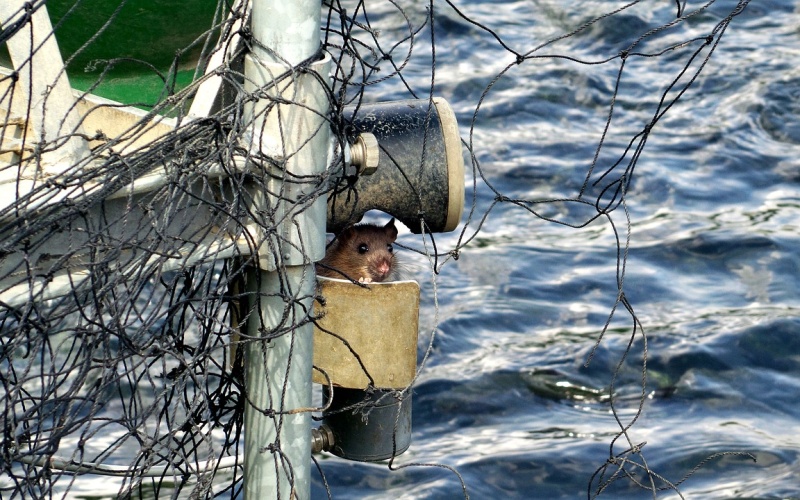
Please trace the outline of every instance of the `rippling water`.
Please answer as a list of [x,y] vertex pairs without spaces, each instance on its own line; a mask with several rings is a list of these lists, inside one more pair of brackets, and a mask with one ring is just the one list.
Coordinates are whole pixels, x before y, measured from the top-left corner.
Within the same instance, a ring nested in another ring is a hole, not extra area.
[[[757,1],[734,19],[705,69],[686,93],[655,125],[638,160],[624,209],[577,229],[549,222],[512,203],[492,204],[498,191],[509,198],[543,202],[528,205],[542,216],[578,225],[593,216],[593,206],[564,200],[578,197],[604,131],[621,59],[588,65],[558,57],[529,59],[520,64],[491,34],[464,20],[442,1],[435,4],[436,63],[434,93],[449,100],[484,174],[469,173],[467,206],[476,205],[458,260],[447,261],[436,280],[437,308],[425,258],[408,251],[401,253],[423,287],[420,357],[431,344],[431,353],[414,391],[413,444],[393,465],[432,464],[457,469],[471,498],[585,498],[593,474],[606,462],[619,427],[634,423],[628,434],[654,472],[675,484],[694,471],[678,489],[687,498],[800,498],[800,298],[800,34],[798,8],[790,1]],[[492,29],[508,46],[523,54],[623,4],[599,1],[468,1],[456,3],[466,16]],[[595,182],[654,115],[664,92],[681,71],[696,45],[655,57],[629,57],[619,86],[613,121],[591,178]],[[393,471],[384,465],[349,462],[326,455],[318,460],[335,499],[451,499],[464,495],[459,477],[448,468],[413,465]],[[614,57],[644,33],[676,18],[676,2],[648,1],[535,52],[595,62]],[[707,34],[737,3],[720,0],[705,13],[642,42],[642,53]],[[419,42],[404,75],[411,88],[423,98],[431,87],[431,51]],[[387,40],[402,36],[403,23],[392,3],[367,3],[372,20]],[[618,257],[616,236],[630,243],[625,259],[623,291],[641,325],[634,336],[632,315],[617,303]],[[652,498],[652,492],[622,478],[605,491],[604,498]],[[375,101],[409,98],[405,85],[395,77],[367,93]],[[72,484],[71,492],[89,497],[103,490],[100,480],[84,478]],[[409,0],[402,5],[414,23],[424,18],[426,3]],[[461,233],[437,235],[438,249],[453,249]],[[313,498],[325,498],[325,489],[318,474],[313,473]],[[646,339],[647,371],[643,410],[639,412]],[[585,192],[583,199],[593,203],[608,178]],[[400,242],[419,249],[419,238],[405,233]],[[623,453],[629,445],[619,438],[611,453]],[[748,452],[757,462],[741,455],[710,456],[722,452]],[[658,498],[679,498],[675,491],[663,491]],[[613,309],[609,329],[596,344]],[[687,1],[686,12],[701,5]]]
[[[630,238],[623,289],[647,337],[647,381],[643,411],[635,420],[642,389],[643,337],[639,331],[615,380],[613,405],[623,426],[636,420],[629,434],[652,470],[675,484],[713,453],[750,452],[758,461],[735,454],[708,461],[678,488],[686,498],[800,498],[800,409],[797,402],[800,385],[800,240],[800,17],[793,1],[753,2],[731,24],[701,75],[653,129],[637,165],[627,198]],[[513,204],[494,205],[479,233],[442,271],[437,283],[439,308],[432,353],[415,391],[412,447],[395,464],[428,463],[456,467],[472,498],[585,498],[592,474],[605,463],[619,426],[613,415],[608,391],[632,335],[632,317],[619,305],[601,344],[593,350],[616,299],[617,252],[612,225],[603,218],[577,230],[548,222]],[[491,35],[464,21],[444,4],[436,4],[436,89],[456,110],[464,139],[470,140],[487,182],[505,196],[529,200],[577,197],[605,126],[620,59],[593,66],[555,58],[529,60],[511,68],[489,89],[476,115],[477,102],[494,77],[515,61]],[[495,32],[521,54],[616,7],[608,2],[469,2],[457,4],[464,13]],[[685,65],[688,51],[676,51],[657,58],[630,58],[619,87],[614,119],[592,180],[607,168],[652,117],[664,91]],[[457,498],[463,493],[457,476],[446,469],[414,466],[391,472],[385,465],[352,463],[330,458],[320,461],[335,498]],[[676,3],[647,2],[537,52],[595,61],[614,56],[647,30],[675,19]],[[709,11],[639,47],[644,52],[707,33],[736,3],[718,1]],[[540,214],[577,224],[591,216],[592,207],[563,202],[534,205]],[[423,305],[420,353],[427,347],[434,324],[433,288],[420,270],[427,302]],[[610,498],[651,498],[653,494],[622,478],[602,496]],[[496,193],[479,177],[475,194],[477,220],[488,211]],[[420,62],[410,77],[411,87],[424,96],[430,86],[430,67]],[[375,100],[408,97],[396,83],[384,86]],[[611,215],[624,245],[628,223],[621,207]],[[452,248],[458,235],[439,235],[439,247]],[[406,258],[424,270],[424,261],[406,252]],[[624,438],[614,444],[614,454],[627,450]],[[590,187],[585,199],[593,201],[600,191]],[[409,234],[402,241],[416,247],[419,241]],[[658,498],[679,498],[675,492],[664,491]],[[325,494],[317,480],[314,495]],[[465,234],[474,234],[475,218]],[[701,5],[689,1],[687,12]]]

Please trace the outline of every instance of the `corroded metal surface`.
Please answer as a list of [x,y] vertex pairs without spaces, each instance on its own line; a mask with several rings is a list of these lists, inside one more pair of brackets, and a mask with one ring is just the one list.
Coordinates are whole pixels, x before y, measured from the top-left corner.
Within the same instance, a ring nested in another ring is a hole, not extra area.
[[[413,380],[416,370],[419,299],[420,293],[418,284],[412,281],[392,282],[370,284],[365,287],[343,280],[319,278],[325,305],[316,304],[316,313],[322,316],[317,322],[320,328],[315,328],[314,351],[314,365],[327,373],[336,386],[362,389],[368,387],[369,381],[368,374],[372,377],[374,386],[380,388],[406,388]],[[316,369],[313,377],[316,383],[327,384],[326,378]]]
[[415,233],[422,232],[421,222],[423,218],[429,232],[446,232],[454,230],[460,220],[464,205],[464,167],[461,144],[455,117],[452,110],[444,99],[434,98],[432,103],[426,100],[406,100],[365,105],[361,107],[350,124],[357,133],[370,132],[377,138],[380,150],[379,164],[374,174],[338,179],[328,199],[328,232],[338,232],[345,227],[358,222],[367,211],[375,209],[391,214]]

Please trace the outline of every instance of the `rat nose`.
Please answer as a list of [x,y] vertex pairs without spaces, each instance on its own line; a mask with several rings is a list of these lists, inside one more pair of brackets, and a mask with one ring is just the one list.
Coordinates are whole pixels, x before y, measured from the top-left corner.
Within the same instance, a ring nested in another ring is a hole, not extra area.
[[391,268],[389,260],[381,260],[376,267],[376,271],[377,271],[381,279],[385,278],[389,275]]

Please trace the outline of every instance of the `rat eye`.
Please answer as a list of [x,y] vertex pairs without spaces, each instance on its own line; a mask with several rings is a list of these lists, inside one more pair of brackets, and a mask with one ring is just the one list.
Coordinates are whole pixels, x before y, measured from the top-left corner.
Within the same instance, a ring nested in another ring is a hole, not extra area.
[[362,243],[358,245],[357,250],[359,254],[364,254],[368,252],[369,250],[369,248],[367,244],[366,243]]
[[387,244],[387,250],[389,253],[393,253],[393,246],[391,244]]

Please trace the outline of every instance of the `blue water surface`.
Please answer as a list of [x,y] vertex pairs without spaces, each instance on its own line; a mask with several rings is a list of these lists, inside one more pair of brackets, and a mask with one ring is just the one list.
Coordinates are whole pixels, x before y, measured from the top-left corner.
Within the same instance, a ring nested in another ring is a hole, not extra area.
[[[622,476],[610,483],[600,498],[652,498],[654,484],[659,498],[800,498],[800,308],[800,161],[800,16],[794,1],[751,2],[733,18],[707,62],[708,49],[688,63],[717,24],[737,9],[736,1],[717,2],[689,19],[642,40],[632,52],[655,54],[684,41],[699,40],[654,57],[628,56],[618,85],[622,52],[650,30],[668,23],[705,5],[699,2],[643,2],[532,53],[546,57],[520,62],[488,32],[466,21],[444,2],[435,2],[436,66],[432,77],[430,48],[422,47],[403,73],[413,90],[424,98],[431,88],[450,102],[483,173],[468,165],[467,209],[475,205],[465,232],[436,236],[438,249],[446,251],[474,236],[455,259],[443,264],[434,291],[426,258],[409,251],[402,253],[423,286],[419,356],[432,349],[414,391],[412,447],[392,465],[433,464],[456,468],[471,498],[580,498],[597,492],[601,477],[591,478],[609,459],[636,445],[642,453],[623,455],[638,464],[625,467],[636,479]],[[519,55],[622,6],[624,2],[464,1],[455,4],[468,17],[492,30]],[[459,476],[444,467],[361,464],[324,455],[319,462],[335,499],[450,499],[464,496]],[[599,178],[691,79],[691,85],[654,125],[632,173],[624,206],[580,228],[566,227],[533,214],[579,226],[596,214],[593,204],[605,186],[621,176],[633,152],[605,178]],[[372,6],[372,22],[382,26],[386,40],[403,33],[392,4]],[[369,93],[376,101],[410,97],[403,84],[393,79]],[[605,129],[613,99],[614,115],[582,199],[590,204],[550,199],[578,199]],[[424,17],[427,4],[402,3],[411,20]],[[327,493],[316,474],[312,496],[320,499]],[[531,204],[493,203],[498,193]],[[421,249],[419,236],[405,234],[400,242]],[[636,318],[618,301],[618,280]],[[613,464],[605,471],[605,480],[619,472]],[[653,484],[642,472],[645,465],[653,472]],[[631,441],[617,435],[626,427]]]
[[[375,101],[443,96],[455,110],[465,144],[467,180],[466,211],[456,232],[434,235],[440,256],[435,279],[420,236],[403,231],[399,253],[410,275],[422,285],[418,354],[426,361],[414,386],[412,445],[391,464],[350,462],[326,453],[316,457],[325,479],[312,466],[312,498],[359,499],[585,499],[606,484],[599,498],[800,499],[800,160],[800,7],[791,1],[666,1],[628,2],[537,0],[497,1],[461,0],[449,2],[365,2],[376,39],[385,50],[399,42],[392,63],[403,64],[402,75],[368,86],[364,98]],[[83,477],[69,484],[72,498],[108,498],[120,489],[111,479]],[[434,17],[418,34],[406,63],[408,25],[399,9],[416,28],[432,12]],[[622,205],[613,195],[616,180],[628,187]],[[596,200],[615,209],[598,216]],[[630,459],[621,474],[612,459]],[[375,81],[392,69],[385,59]],[[357,2],[342,3],[351,14]],[[458,259],[443,256],[457,248]]]

